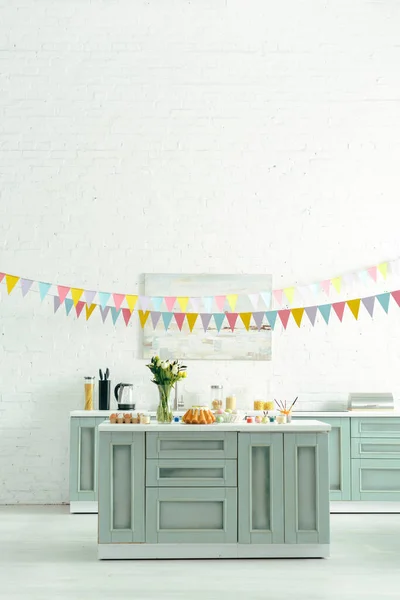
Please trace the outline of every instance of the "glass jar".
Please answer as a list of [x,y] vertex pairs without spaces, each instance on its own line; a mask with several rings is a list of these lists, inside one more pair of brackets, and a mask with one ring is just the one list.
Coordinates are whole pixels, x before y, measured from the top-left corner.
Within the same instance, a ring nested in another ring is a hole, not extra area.
[[212,385],[211,388],[211,394],[210,398],[211,404],[213,410],[217,410],[223,407],[223,386],[221,385]]
[[236,397],[233,395],[226,397],[226,409],[233,411],[236,410]]
[[254,410],[256,411],[260,411],[264,410],[264,401],[262,400],[255,400],[254,403]]
[[91,377],[89,376],[84,378],[84,387],[85,401],[85,405],[84,409],[87,410],[93,410],[94,408],[93,404],[94,392],[94,387],[95,377]]

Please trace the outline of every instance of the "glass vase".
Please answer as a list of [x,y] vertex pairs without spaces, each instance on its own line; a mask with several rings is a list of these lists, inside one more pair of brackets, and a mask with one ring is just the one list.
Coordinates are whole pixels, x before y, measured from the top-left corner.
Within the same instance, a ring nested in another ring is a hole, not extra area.
[[159,404],[157,410],[157,423],[171,423],[173,418],[170,398],[172,387],[171,385],[158,385],[159,399]]

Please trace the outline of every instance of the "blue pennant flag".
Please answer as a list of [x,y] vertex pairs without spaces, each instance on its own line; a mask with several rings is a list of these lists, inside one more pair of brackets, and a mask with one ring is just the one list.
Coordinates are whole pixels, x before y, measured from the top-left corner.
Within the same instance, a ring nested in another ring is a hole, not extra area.
[[323,305],[319,305],[318,308],[326,323],[327,323],[328,325],[330,316],[331,310],[331,304],[325,304]]
[[39,289],[41,302],[45,298],[52,284],[48,283],[39,282]]
[[71,310],[74,305],[74,304],[73,300],[69,298],[65,298],[64,305],[65,303],[66,315],[68,316]]
[[271,310],[273,311],[266,311],[265,314],[269,324],[272,330],[274,330],[275,325],[277,316],[277,311],[275,310]]
[[110,297],[111,297],[111,293],[110,293],[98,292],[99,302],[102,308],[105,308]]
[[219,333],[225,318],[225,314],[223,313],[216,313],[213,315],[215,323],[217,330]]
[[167,330],[171,322],[173,315],[173,313],[171,312],[162,312],[162,317],[165,329],[166,330]]

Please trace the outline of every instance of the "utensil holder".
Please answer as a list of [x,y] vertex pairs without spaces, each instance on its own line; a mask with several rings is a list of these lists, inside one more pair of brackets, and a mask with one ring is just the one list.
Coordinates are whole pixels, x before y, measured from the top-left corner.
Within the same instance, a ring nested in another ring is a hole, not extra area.
[[99,410],[110,410],[110,380],[99,380]]

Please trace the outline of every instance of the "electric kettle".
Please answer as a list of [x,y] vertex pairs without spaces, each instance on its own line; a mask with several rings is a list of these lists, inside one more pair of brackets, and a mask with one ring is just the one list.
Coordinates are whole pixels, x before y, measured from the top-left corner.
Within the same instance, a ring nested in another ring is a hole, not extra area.
[[119,383],[114,390],[114,394],[117,401],[119,410],[135,410],[135,403],[133,403],[133,384],[123,383]]

